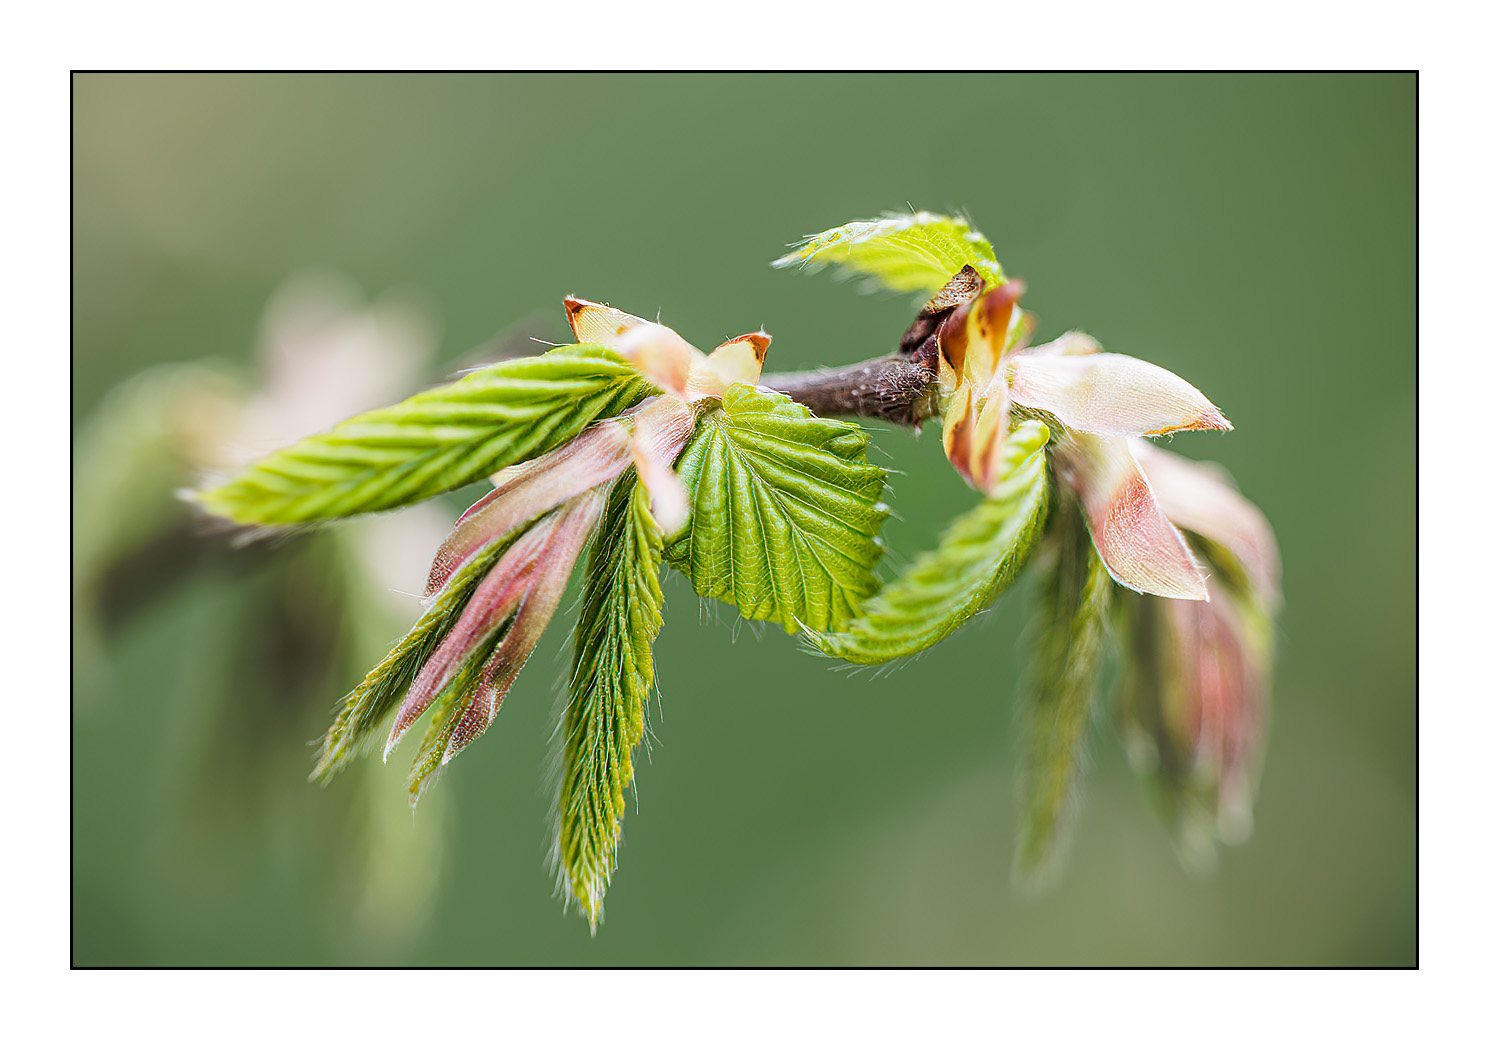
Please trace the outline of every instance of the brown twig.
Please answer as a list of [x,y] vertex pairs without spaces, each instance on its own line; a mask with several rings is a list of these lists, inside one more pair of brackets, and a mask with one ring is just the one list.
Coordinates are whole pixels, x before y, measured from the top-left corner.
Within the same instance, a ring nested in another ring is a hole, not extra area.
[[936,372],[913,356],[894,355],[842,367],[812,371],[769,374],[762,376],[761,385],[783,393],[822,416],[848,416],[879,419],[899,424],[917,427],[933,413]]

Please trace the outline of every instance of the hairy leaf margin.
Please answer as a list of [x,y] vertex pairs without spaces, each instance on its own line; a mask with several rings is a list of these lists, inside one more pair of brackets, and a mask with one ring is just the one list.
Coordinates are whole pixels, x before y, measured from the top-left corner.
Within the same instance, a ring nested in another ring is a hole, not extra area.
[[514,359],[478,370],[453,383],[417,394],[396,405],[359,415],[254,462],[221,484],[191,495],[205,512],[240,524],[269,526],[314,523],[397,508],[443,493],[559,447],[596,420],[613,416],[650,394],[659,392],[624,359],[601,345],[579,344],[556,348],[538,356]]
[[816,269],[832,265],[896,292],[937,292],[965,266],[972,266],[991,288],[1006,280],[991,243],[964,218],[922,212],[911,214],[887,213],[878,220],[852,222],[820,233],[798,244],[797,248],[771,264],[778,269],[793,266]]
[[577,902],[593,931],[603,918],[603,899],[615,866],[625,807],[624,788],[633,778],[633,752],[645,736],[647,699],[655,682],[652,646],[663,624],[661,578],[662,534],[650,511],[646,489],[629,473],[613,489],[589,552],[575,633],[575,649],[556,759],[560,773],[553,817],[552,865],[565,900]]

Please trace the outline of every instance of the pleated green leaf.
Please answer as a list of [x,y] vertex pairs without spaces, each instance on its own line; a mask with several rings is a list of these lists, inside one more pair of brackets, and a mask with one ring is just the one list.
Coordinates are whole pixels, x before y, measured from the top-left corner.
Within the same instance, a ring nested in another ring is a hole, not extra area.
[[666,561],[690,576],[695,592],[734,604],[745,618],[777,622],[788,631],[833,629],[849,621],[879,586],[874,571],[884,548],[877,535],[888,510],[881,500],[887,471],[866,461],[867,434],[854,424],[815,417],[809,410],[781,395],[736,383],[726,391],[722,406],[702,418],[693,440],[678,459],[677,470],[693,501],[689,524],[667,545]]
[[223,484],[195,494],[203,510],[240,524],[287,525],[326,521],[408,505],[471,482],[564,444],[594,420],[614,415],[656,390],[626,361],[606,348],[588,344],[560,347],[536,357],[514,359],[479,370],[454,383],[415,395],[399,404],[360,415],[257,461]]
[[1048,540],[1054,550],[1034,626],[1034,658],[1023,730],[1023,763],[1020,780],[1021,823],[1013,875],[1021,888],[1040,891],[1055,879],[1073,816],[1084,764],[1085,744],[1109,640],[1108,617],[1112,600],[1112,583],[1092,544],[1076,503],[1067,496],[1058,501]]
[[992,288],[1006,280],[991,244],[963,218],[923,212],[914,214],[887,214],[879,220],[853,222],[823,232],[803,242],[790,253],[773,262],[774,267],[802,266],[810,269],[832,266],[897,292],[937,292],[966,265],[972,266]]
[[987,609],[1014,582],[1042,531],[1047,507],[1048,480],[1043,448],[1050,434],[1043,424],[1032,419],[1015,429],[1005,444],[1002,473],[996,492],[956,520],[935,549],[920,555],[903,576],[884,587],[842,631],[812,633],[808,639],[823,653],[859,664],[879,664],[926,650],[952,633],[978,612]]
[[603,898],[614,870],[625,807],[624,788],[632,780],[634,750],[644,737],[647,699],[654,684],[652,645],[662,625],[661,533],[649,510],[646,491],[629,475],[615,486],[590,551],[575,634],[575,654],[563,719],[559,791],[554,817],[554,864],[565,899],[576,901],[593,930],[603,918]]
[[322,741],[320,755],[310,779],[326,782],[374,743],[381,726],[400,701],[420,669],[455,624],[478,585],[510,545],[527,529],[523,527],[481,549],[450,577],[437,597],[419,618],[412,628],[343,700],[338,715]]

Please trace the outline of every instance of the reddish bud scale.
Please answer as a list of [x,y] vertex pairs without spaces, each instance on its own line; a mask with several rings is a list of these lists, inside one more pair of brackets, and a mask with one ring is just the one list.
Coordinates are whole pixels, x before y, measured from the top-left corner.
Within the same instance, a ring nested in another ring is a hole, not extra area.
[[517,611],[527,590],[546,539],[556,522],[555,517],[548,517],[536,524],[506,552],[475,590],[460,617],[413,680],[395,719],[384,748],[384,760],[414,722],[428,709],[440,691],[456,674],[467,657],[482,645],[491,632]]
[[1135,462],[1125,439],[1073,434],[1053,452],[1057,465],[1081,500],[1093,542],[1112,579],[1133,590],[1174,598],[1202,600],[1206,598],[1205,579],[1187,543],[1163,513],[1140,467]]
[[481,678],[455,723],[442,761],[446,763],[491,725],[503,701],[555,613],[577,560],[599,519],[609,490],[608,485],[584,492],[567,503],[556,514],[527,573],[527,583],[520,606],[496,650],[484,666]]
[[437,552],[426,587],[426,599],[439,593],[455,571],[484,546],[519,529],[525,522],[583,491],[618,477],[631,462],[629,432],[616,420],[606,420],[586,430],[563,447],[515,468],[521,472],[502,471],[500,484],[466,512]]

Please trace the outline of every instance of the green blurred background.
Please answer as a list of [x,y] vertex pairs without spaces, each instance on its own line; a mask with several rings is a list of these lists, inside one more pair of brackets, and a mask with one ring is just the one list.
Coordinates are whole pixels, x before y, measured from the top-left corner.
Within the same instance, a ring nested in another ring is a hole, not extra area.
[[[310,748],[346,681],[399,632],[398,607],[336,667],[288,658],[296,707],[277,714],[230,699],[291,695],[242,678],[285,647],[258,635],[265,574],[295,574],[296,542],[256,549],[251,564],[193,562],[165,593],[114,610],[105,651],[76,673],[72,761],[75,963],[764,964],[1414,964],[1416,956],[1415,78],[1411,76],[82,76],[74,79],[74,427],[83,430],[116,385],[155,365],[225,359],[249,371],[270,298],[305,269],[340,271],[373,298],[415,299],[440,329],[426,380],[530,326],[559,336],[562,296],[570,291],[663,319],[701,346],[764,325],[775,335],[769,368],[843,363],[891,350],[916,304],[767,266],[801,235],[888,209],[965,209],[992,241],[1049,335],[1071,326],[1184,375],[1226,410],[1236,432],[1176,438],[1175,449],[1223,462],[1274,522],[1284,557],[1284,609],[1271,744],[1251,839],[1202,878],[1182,871],[1105,718],[1098,721],[1085,797],[1063,884],[1039,901],[1011,893],[1014,696],[1027,588],[932,653],[883,676],[834,669],[773,628],[757,635],[726,607],[705,618],[687,583],[672,575],[658,657],[662,708],[598,938],[549,896],[544,765],[566,625],[554,624],[491,732],[465,755],[410,821],[394,771],[367,761],[327,790],[305,783]],[[975,500],[941,457],[937,436],[875,432],[895,477],[890,542],[897,560],[931,544],[945,521]]]

